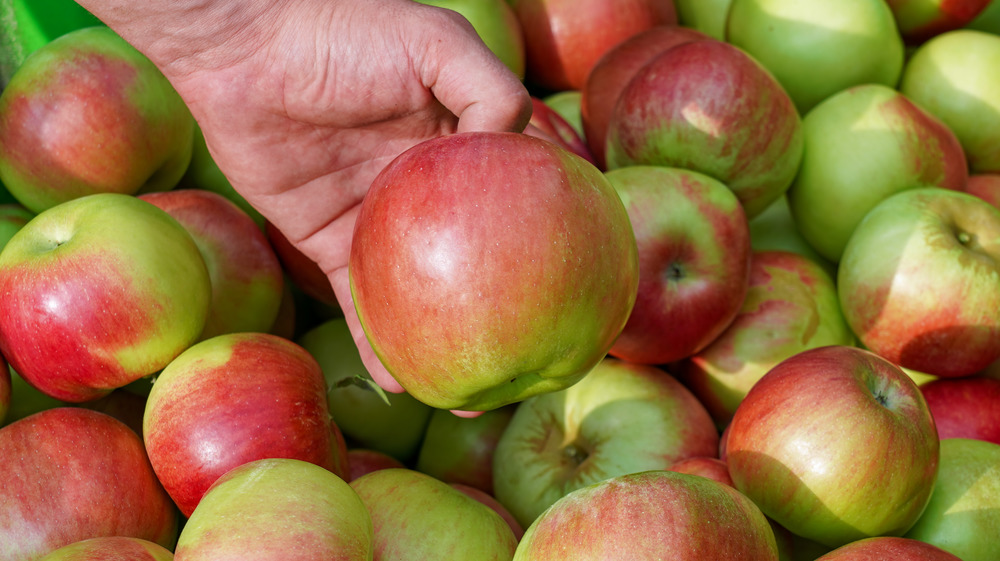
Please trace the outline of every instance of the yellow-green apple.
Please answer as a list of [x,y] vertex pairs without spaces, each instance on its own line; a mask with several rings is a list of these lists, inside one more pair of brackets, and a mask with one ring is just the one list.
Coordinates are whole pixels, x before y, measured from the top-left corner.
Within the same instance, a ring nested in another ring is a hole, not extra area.
[[511,529],[516,540],[519,541],[523,536],[524,530],[521,525],[505,506],[500,503],[495,497],[479,488],[459,483],[452,482],[448,484],[453,488],[486,505],[499,514]]
[[174,552],[178,561],[218,561],[227,560],[258,561],[311,561],[315,560],[370,561],[373,557],[373,531],[372,520],[360,498],[344,480],[324,468],[311,463],[289,458],[268,458],[245,463],[223,474],[209,489],[182,529]]
[[541,99],[535,96],[531,96],[533,111],[528,124],[524,132],[553,142],[583,158],[593,164],[597,164],[586,143],[569,122],[564,119],[560,114]]
[[818,253],[813,247],[802,235],[791,214],[787,194],[774,202],[749,222],[752,251],[768,251],[775,250],[788,251],[800,254],[819,264],[834,278],[836,277],[836,265]]
[[839,266],[837,283],[841,308],[848,323],[864,346],[903,367],[939,377],[965,376],[978,372],[1000,357],[1000,241],[1000,211],[980,198],[963,192],[930,187],[903,191],[882,201],[865,216],[849,240]]
[[520,80],[525,78],[526,59],[524,35],[516,15],[507,0],[416,0],[420,3],[452,10],[463,16],[471,25],[485,44]]
[[816,561],[884,561],[888,560],[907,561],[964,561],[950,553],[928,543],[913,539],[894,536],[878,536],[858,540],[842,546],[819,557]]
[[801,159],[803,142],[801,120],[790,98],[770,73],[753,58],[730,44],[714,40],[684,42],[658,54],[637,72],[620,93],[608,123],[606,156],[609,169],[631,165],[660,165],[695,170],[725,183],[743,204],[748,219],[754,217],[783,195],[793,180]]
[[186,230],[166,212],[132,195],[101,193],[67,201],[40,213],[13,236],[0,254],[0,347],[11,366],[27,381],[52,397],[72,403],[95,399],[129,383],[156,372],[199,338],[208,313],[211,291],[208,271],[196,244]]
[[673,0],[507,0],[512,7],[521,25],[525,39],[528,82],[537,88],[552,91],[582,88],[594,64],[606,51],[635,34],[658,25],[678,23]]
[[747,292],[750,273],[750,237],[747,219],[739,200],[725,184],[698,172],[676,168],[637,165],[619,168],[606,172],[606,176],[617,191],[627,209],[636,239],[639,257],[639,284],[636,303],[623,331],[610,350],[611,355],[632,362],[648,364],[666,364],[686,358],[704,349],[728,327],[740,310]]
[[584,138],[599,168],[607,169],[606,142],[608,123],[619,96],[630,80],[640,69],[657,55],[672,47],[685,42],[708,39],[707,35],[690,28],[673,25],[658,25],[623,40],[603,54],[593,66],[581,90],[580,115]]
[[620,475],[577,490],[563,497],[549,508],[529,526],[516,551],[513,561],[630,561],[638,559],[669,559],[679,561],[703,561],[707,559],[740,559],[746,561],[778,561],[778,551],[774,535],[766,518],[752,502],[733,488],[704,477],[661,470],[653,470]]
[[726,40],[744,50],[770,70],[788,93],[801,114],[805,114],[827,97],[855,85],[871,83],[894,87],[899,79],[904,63],[904,46],[892,12],[886,0],[813,0],[809,2],[794,0],[732,0],[726,25]]
[[961,29],[941,34],[926,42],[914,52],[905,65],[899,85],[901,92],[948,125],[960,140],[973,173],[1000,173],[1000,73],[995,71],[1000,65],[1000,36],[982,31]]
[[560,91],[546,95],[542,99],[545,103],[555,111],[568,123],[572,126],[574,130],[580,138],[585,140],[585,134],[582,122],[582,91],[574,89]]
[[953,554],[965,561],[992,561],[1000,558],[1000,542],[996,538],[1000,529],[1000,444],[974,439],[950,438],[940,442],[940,469],[930,502],[916,523],[904,536],[932,544]]
[[970,174],[964,189],[967,192],[985,200],[1000,210],[1000,173],[992,173],[990,174]]
[[143,421],[143,435],[151,464],[163,486],[185,516],[189,516],[212,484],[227,471],[250,461],[266,458],[292,458],[313,463],[347,479],[346,446],[328,411],[325,382],[319,365],[309,353],[295,343],[273,335],[260,333],[238,333],[217,336],[195,344],[170,363],[158,376],[148,398]]
[[977,376],[956,378],[940,378],[924,383],[919,386],[934,418],[940,439],[957,438],[966,438],[984,440],[1000,445],[1000,417],[997,413],[1000,409],[1000,379]]
[[678,20],[679,24],[702,32],[717,40],[726,40],[726,23],[732,0],[674,0],[678,14]]
[[36,215],[18,203],[7,203],[5,204],[0,204],[0,250],[4,247],[11,237]]
[[154,542],[138,538],[119,536],[108,536],[84,539],[62,547],[38,559],[40,561],[173,561],[174,555],[170,550]]
[[111,192],[124,194],[169,189],[177,184],[189,164],[193,142],[194,120],[183,101],[153,63],[107,27],[96,26],[67,33],[37,50],[19,67],[0,97],[0,180],[21,204],[36,213],[63,202],[88,194]]
[[846,89],[831,96],[812,109],[803,119],[805,149],[798,175],[787,193],[790,211],[801,234],[823,257],[832,262],[839,261],[850,234],[868,211],[887,197],[903,190],[925,186],[962,190],[968,178],[968,168],[964,152],[956,136],[946,125],[893,88],[878,84],[867,84]]
[[719,437],[711,418],[698,400],[674,378],[659,368],[607,358],[577,384],[565,390],[530,398],[521,403],[499,441],[494,456],[494,494],[525,527],[560,498],[572,491],[617,475],[653,469],[665,469],[685,457],[717,455]]
[[895,18],[899,32],[906,42],[912,44],[920,44],[940,34],[964,27],[976,19],[990,3],[992,0],[886,0]]
[[770,518],[793,533],[833,548],[867,537],[903,534],[913,525],[926,507],[935,483],[939,456],[939,442],[932,416],[917,386],[897,366],[873,353],[856,347],[834,345],[803,351],[779,363],[752,387],[737,409],[728,428],[726,459],[735,487],[749,497]]
[[490,507],[448,484],[415,470],[395,468],[374,471],[350,482],[351,486],[361,499],[370,514],[374,528],[374,548],[376,560],[392,561],[421,561],[429,559],[462,559],[488,561],[510,561],[517,544],[513,531],[506,521]]
[[381,469],[394,468],[406,468],[405,464],[394,457],[378,450],[359,448],[349,448],[347,454],[347,461],[349,469],[349,476],[346,480],[351,481],[370,472]]
[[23,418],[0,429],[0,456],[5,469],[0,489],[0,557],[5,561],[34,561],[53,550],[84,539],[102,536],[124,536],[146,539],[165,547],[172,547],[177,536],[178,516],[175,507],[154,474],[139,436],[121,422],[105,414],[77,407],[57,407]]
[[416,456],[434,409],[418,401],[407,393],[383,393],[378,391],[362,361],[345,319],[341,317],[327,320],[306,331],[295,340],[316,359],[322,369],[326,384],[329,409],[333,419],[351,446],[368,448],[385,453],[404,463],[411,462]]
[[461,417],[444,410],[435,410],[425,431],[414,468],[448,483],[457,483],[479,489],[488,494],[493,495],[493,464],[496,446],[516,410],[516,405],[509,405],[471,418]]
[[836,286],[829,274],[819,265],[801,254],[777,250],[753,252],[747,294],[738,315],[724,332],[705,349],[669,368],[699,398],[720,428],[727,426],[738,406],[749,390],[772,368],[785,359],[807,349],[831,345],[852,345],[855,339],[841,311]]
[[401,154],[376,177],[361,206],[356,223],[349,263],[351,290],[362,328],[381,362],[404,389],[420,401],[441,409],[490,410],[541,393],[560,390],[578,381],[604,357],[625,324],[636,298],[638,271],[636,243],[627,212],[612,185],[594,165],[546,140],[519,133],[470,132],[450,135],[423,142]]

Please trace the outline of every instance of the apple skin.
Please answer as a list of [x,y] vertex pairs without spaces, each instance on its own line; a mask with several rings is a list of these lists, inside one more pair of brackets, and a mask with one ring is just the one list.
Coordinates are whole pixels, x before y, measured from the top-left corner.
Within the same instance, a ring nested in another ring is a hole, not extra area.
[[10,370],[5,360],[0,355],[0,428],[4,425],[9,410],[10,410],[12,394],[12,380]]
[[963,561],[957,557],[933,545],[921,541],[908,538],[889,536],[878,536],[859,540],[840,547],[820,557],[815,561],[883,561],[887,560],[906,561]]
[[882,201],[866,215],[849,240],[838,270],[838,292],[844,317],[863,345],[900,366],[939,377],[957,377],[976,373],[1000,357],[1000,284],[996,282],[1000,257],[1000,211],[981,199],[967,193],[937,188],[923,188],[903,191]]
[[638,282],[637,247],[628,214],[613,187],[595,166],[550,142],[524,134],[472,132],[441,137],[418,144],[395,159],[377,176],[363,202],[356,222],[349,264],[351,290],[359,319],[374,350],[388,371],[409,394],[434,408],[473,411],[494,409],[540,393],[559,390],[578,381],[603,358],[624,326],[635,302]]
[[4,247],[11,237],[36,215],[18,203],[7,203],[5,204],[0,204],[0,250]]
[[775,250],[788,251],[800,254],[820,265],[830,274],[831,278],[836,278],[836,265],[818,253],[813,247],[802,235],[791,214],[786,195],[774,202],[761,213],[749,221],[752,251],[768,251]]
[[739,559],[747,561],[778,561],[778,551],[773,533],[764,515],[749,499],[730,487],[703,477],[660,470],[653,470],[616,476],[577,490],[563,497],[548,509],[528,528],[515,553],[514,561],[554,561],[570,559],[577,561],[620,561],[642,559],[669,559],[679,561],[703,561],[707,559]]
[[573,129],[580,138],[586,140],[582,120],[582,97],[583,95],[581,90],[565,90],[546,95],[542,99],[543,102],[561,116]]
[[524,529],[509,511],[494,497],[481,489],[460,483],[448,483],[453,488],[480,502],[489,507],[502,517],[511,529],[517,542],[523,537]]
[[953,130],[963,146],[972,173],[1000,173],[1000,74],[994,70],[1000,66],[1000,35],[974,30],[961,29],[941,34],[921,45],[907,61],[899,85],[899,91],[940,119]]
[[982,440],[953,438],[941,440],[940,469],[933,495],[923,514],[905,536],[932,544],[953,554],[965,561],[991,561],[1000,558],[1000,542],[996,538],[1000,522],[1000,445]]
[[175,557],[178,561],[265,561],[279,559],[286,561],[311,561],[315,560],[362,561],[371,560],[373,553],[373,531],[372,520],[360,498],[344,480],[327,470],[308,462],[285,458],[270,458],[247,462],[225,473],[210,487],[204,498],[184,525],[177,542]]
[[996,34],[1000,34],[1000,3],[994,2],[989,2],[985,8],[980,12],[978,16],[966,25],[965,28],[988,32]]
[[855,85],[871,83],[895,87],[904,66],[904,46],[888,3],[881,0],[814,0],[806,3],[795,0],[733,0],[729,10],[726,31],[727,41],[745,51],[773,73],[803,115],[829,96]]
[[111,192],[131,195],[140,192],[166,190],[176,186],[190,162],[195,122],[181,98],[153,63],[105,26],[96,26],[69,32],[35,51],[17,70],[0,97],[0,173],[4,186],[23,206],[36,213],[58,204],[87,194]]
[[212,484],[225,472],[241,464],[258,459],[281,457],[309,461],[347,479],[346,446],[328,411],[325,382],[320,367],[309,353],[291,341],[264,333],[239,333],[217,336],[194,345],[169,364],[158,376],[148,398],[143,421],[143,434],[151,463],[160,481],[184,515],[189,516]]
[[115,536],[108,536],[85,539],[62,547],[42,557],[37,561],[173,561],[174,557],[173,553],[164,547],[151,541],[138,538]]
[[164,211],[131,195],[104,193],[74,199],[40,213],[7,243],[0,257],[0,350],[15,370],[34,387],[62,401],[79,402],[99,398],[112,390],[158,371],[200,337],[210,305],[210,278],[199,250],[187,231]]
[[401,561],[435,559],[473,559],[485,561],[510,560],[517,544],[513,531],[506,521],[492,508],[447,484],[430,476],[411,469],[385,469],[375,471],[354,480],[350,483],[370,513],[374,529],[374,545],[375,559]]
[[931,414],[917,386],[895,365],[869,351],[847,346],[827,346],[800,352],[774,367],[752,387],[737,409],[728,428],[725,459],[736,488],[748,496],[770,518],[797,535],[834,548],[865,537],[903,534],[915,523],[929,501],[938,470],[939,440]]
[[726,40],[726,24],[730,7],[732,0],[675,0],[680,25],[697,30],[717,40]]
[[976,19],[990,3],[992,0],[886,0],[893,13],[901,36],[908,44],[919,44],[943,33],[964,27]]
[[720,428],[727,426],[740,403],[750,389],[772,368],[782,361],[804,350],[831,345],[854,345],[855,339],[841,311],[835,282],[822,267],[804,256],[786,251],[774,250],[753,252],[746,297],[738,314],[726,330],[703,350],[669,368],[702,402]]
[[212,298],[208,316],[200,338],[205,339],[226,333],[245,332],[268,332],[274,324],[282,300],[284,279],[281,265],[268,239],[252,219],[234,203],[217,193],[198,189],[181,189],[172,191],[143,194],[138,197],[165,211],[178,221],[191,235],[199,249],[207,267],[212,288]]
[[805,150],[798,175],[787,193],[790,212],[802,236],[826,259],[832,262],[839,262],[850,235],[864,216],[877,204],[892,194],[911,188],[933,186],[955,190],[964,190],[968,177],[968,165],[959,139],[941,120],[924,110],[894,89],[880,84],[865,84],[836,93],[812,109],[803,119]]
[[653,469],[665,469],[685,457],[717,455],[719,436],[708,413],[692,394],[670,375],[655,367],[606,358],[577,384],[562,391],[533,397],[521,403],[500,439],[494,454],[494,496],[505,505],[523,526],[529,526],[539,514],[569,492],[613,476]]
[[177,536],[178,516],[175,507],[155,476],[139,436],[119,421],[103,413],[76,407],[57,407],[30,416],[0,428],[0,458],[4,459],[4,481],[0,491],[0,557],[6,561],[33,561],[56,549],[84,539],[102,536],[121,536],[142,538],[171,549]]
[[1000,208],[1000,173],[994,174],[971,174],[964,188],[965,192],[972,194],[988,202],[995,207]]
[[681,460],[671,465],[667,468],[670,471],[705,477],[715,481],[735,488],[727,466],[725,462],[718,458],[713,456],[698,456]]
[[492,410],[472,418],[459,417],[451,412],[439,409],[434,411],[426,428],[415,464],[415,469],[448,483],[456,483],[476,488],[490,495],[494,494],[493,481],[493,461],[497,444],[513,416],[517,406],[510,405]]
[[693,29],[674,25],[659,25],[629,37],[611,48],[599,58],[588,75],[581,92],[580,108],[583,136],[598,168],[607,170],[606,151],[606,141],[608,124],[619,96],[634,74],[657,55],[674,46],[690,41],[710,39],[707,35]]
[[469,22],[486,45],[519,79],[525,79],[526,60],[524,35],[519,21],[507,0],[415,0],[423,4],[449,9],[459,13]]
[[1000,379],[973,376],[958,378],[939,378],[920,385],[921,391],[934,417],[940,439],[963,438],[984,440],[1000,445],[1000,418],[997,414],[1000,409]]
[[767,70],[740,49],[719,40],[688,41],[663,51],[639,70],[620,93],[608,124],[606,154],[608,169],[636,165],[659,165],[693,170],[715,178],[728,186],[741,202],[748,218],[753,218],[785,193],[792,182],[802,157],[803,138],[801,120],[790,98]]
[[704,349],[726,329],[738,314],[748,290],[751,254],[748,222],[741,203],[726,185],[710,177],[693,171],[657,166],[628,166],[606,172],[606,176],[617,191],[629,214],[639,253],[639,285],[636,303],[623,331],[608,353],[628,361],[647,364],[666,364],[686,358]]
[[347,480],[349,482],[368,473],[381,469],[396,468],[405,468],[406,466],[396,458],[388,454],[376,450],[360,448],[349,448],[347,454],[347,461],[349,468],[349,476]]
[[542,99],[535,96],[531,96],[533,111],[528,124],[524,132],[555,143],[583,158],[592,164],[596,163],[587,144],[572,125]]

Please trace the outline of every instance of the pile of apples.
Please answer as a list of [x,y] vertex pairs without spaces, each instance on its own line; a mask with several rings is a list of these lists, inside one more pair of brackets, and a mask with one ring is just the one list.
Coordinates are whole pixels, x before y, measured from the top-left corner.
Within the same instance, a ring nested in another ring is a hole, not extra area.
[[369,342],[405,393],[386,393],[372,382],[325,275],[236,192],[215,165],[184,102],[146,57],[101,25],[66,32],[25,58],[0,95],[0,487],[0,561],[167,560],[508,560],[997,561],[1000,543],[1000,0],[420,0],[461,13],[533,95],[534,113],[525,133],[461,133],[429,141],[402,154],[377,177],[359,213],[349,265],[356,310]]

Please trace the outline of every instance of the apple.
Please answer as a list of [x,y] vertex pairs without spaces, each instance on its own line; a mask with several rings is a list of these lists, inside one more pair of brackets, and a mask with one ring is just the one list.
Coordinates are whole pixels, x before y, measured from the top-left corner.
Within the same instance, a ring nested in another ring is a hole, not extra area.
[[18,203],[7,203],[5,204],[0,204],[0,250],[4,247],[11,237],[36,215]]
[[829,96],[852,86],[871,83],[894,87],[899,79],[904,63],[904,46],[891,9],[885,0],[813,0],[807,3],[796,0],[732,0],[726,25],[726,40],[755,58],[776,77],[803,115]]
[[895,18],[900,33],[905,41],[912,44],[920,44],[937,35],[963,27],[975,20],[991,2],[991,0],[886,0]]
[[606,172],[606,176],[620,196],[630,217],[639,253],[639,285],[636,303],[625,327],[609,352],[613,356],[633,362],[649,364],[664,364],[681,360],[704,349],[728,327],[740,310],[747,292],[750,273],[750,235],[747,219],[739,200],[725,184],[697,172],[659,166],[628,166]]
[[1000,542],[996,538],[1000,522],[1000,444],[974,439],[951,438],[942,440],[940,446],[940,467],[936,485],[927,508],[905,536],[932,544],[955,555],[965,561],[992,561],[1000,558]]
[[0,21],[0,90],[6,85],[14,72],[23,62],[26,57],[53,39],[72,30],[102,24],[97,18],[73,0],[49,0],[42,2],[27,0],[13,0],[3,5],[4,16]]
[[173,553],[165,547],[148,540],[137,538],[118,536],[105,536],[86,539],[64,546],[43,556],[37,561],[96,561],[103,560],[126,561],[173,561],[174,557]]
[[971,174],[969,177],[964,189],[967,192],[985,200],[1000,210],[1000,173],[993,174]]
[[583,138],[577,133],[576,129],[555,110],[538,97],[531,96],[533,111],[528,124],[524,132],[531,135],[553,142],[583,158],[589,162],[596,165],[594,158]]
[[752,256],[748,291],[738,315],[723,333],[703,350],[669,368],[702,402],[720,428],[727,426],[740,403],[750,389],[772,368],[782,361],[804,350],[831,345],[853,345],[855,339],[841,311],[836,287],[833,280],[823,267],[803,255],[779,250],[753,252]]
[[1,356],[0,358],[0,427],[4,424],[11,404],[12,386],[11,374],[8,366]]
[[940,378],[923,384],[919,386],[935,420],[939,438],[969,438],[989,441],[1000,445],[1000,417],[997,413],[1000,409],[1000,379],[973,376],[958,378]]
[[111,192],[131,195],[143,191],[168,190],[176,185],[190,162],[195,122],[182,99],[151,61],[105,26],[96,26],[69,32],[38,49],[20,66],[0,96],[0,171],[0,180],[19,202],[36,214],[59,203],[90,194]]
[[571,126],[576,133],[578,137],[585,140],[585,134],[582,121],[582,97],[583,95],[581,90],[565,90],[553,93],[544,96],[542,100],[546,105],[555,111]]
[[955,377],[973,374],[1000,358],[1000,285],[996,282],[1000,269],[1000,211],[981,199],[963,192],[930,187],[903,191],[882,201],[866,215],[849,240],[840,263],[837,282],[842,311],[849,325],[865,347],[901,366],[939,377]]
[[524,32],[527,64],[527,82],[539,89],[557,91],[582,88],[592,67],[602,55],[619,43],[635,34],[658,25],[678,23],[673,0],[507,0],[512,7]]
[[991,0],[987,5],[979,14],[979,15],[965,26],[965,28],[1000,34],[1000,3]]
[[617,475],[653,469],[665,469],[683,458],[716,455],[719,437],[711,418],[698,400],[674,378],[659,368],[606,358],[576,385],[561,391],[532,397],[521,403],[499,441],[494,454],[494,495],[525,528],[547,508],[569,492]]
[[487,561],[510,561],[517,543],[513,530],[495,510],[442,481],[414,470],[395,468],[375,471],[351,481],[350,485],[360,497],[371,516],[374,529],[374,548],[376,559],[385,560],[468,559]]
[[857,540],[840,547],[820,557],[815,561],[880,561],[892,559],[902,561],[963,561],[957,557],[933,545],[915,539],[891,536],[879,536]]
[[189,516],[212,484],[227,471],[247,462],[264,458],[293,458],[313,463],[347,479],[346,447],[329,413],[323,374],[315,359],[305,350],[291,341],[265,333],[237,333],[217,336],[193,345],[164,368],[149,394],[143,420],[143,435],[151,464],[163,486],[185,516]]
[[725,462],[718,458],[713,456],[697,456],[680,460],[666,468],[670,471],[705,477],[734,488],[731,476],[729,475],[728,468]]
[[325,379],[329,409],[332,418],[352,447],[365,447],[388,454],[401,462],[410,462],[416,457],[434,409],[418,401],[408,394],[379,392],[362,361],[344,317],[324,321],[301,335],[295,341],[312,355],[320,365]]
[[293,284],[301,290],[305,295],[330,309],[339,313],[339,305],[328,277],[322,270],[317,263],[303,253],[279,230],[271,222],[265,222],[265,232],[281,264],[283,270],[290,278]]
[[798,175],[787,193],[790,213],[802,236],[826,259],[832,262],[839,261],[849,237],[863,217],[878,203],[893,194],[911,188],[933,186],[962,191],[968,179],[967,163],[959,140],[944,123],[892,88],[877,84],[865,84],[836,93],[812,109],[803,120],[805,149]]
[[146,539],[167,548],[172,547],[177,536],[178,520],[176,509],[155,476],[139,436],[119,421],[103,413],[76,407],[57,407],[27,417],[0,428],[0,456],[3,460],[4,476],[0,494],[0,557],[5,561],[33,561],[56,549],[84,539],[103,536],[122,536]]
[[717,40],[726,40],[726,24],[730,7],[732,0],[675,0],[678,16],[678,20],[681,25],[697,30]]
[[396,458],[386,453],[376,450],[360,448],[349,448],[347,454],[347,461],[349,468],[349,476],[346,480],[351,481],[370,472],[381,469],[394,468],[405,468],[406,466]]
[[373,531],[372,520],[360,498],[344,480],[327,470],[311,463],[289,458],[268,458],[245,463],[223,474],[209,489],[182,529],[175,550],[176,561],[219,561],[223,560],[264,561],[279,559],[286,561],[336,560],[341,561],[364,561],[373,559]]
[[973,173],[1000,173],[1000,75],[995,70],[1000,64],[1000,35],[975,30],[961,29],[940,34],[920,46],[907,61],[899,85],[900,91],[929,112],[935,115],[954,131],[962,145]]
[[467,19],[488,48],[520,79],[524,79],[526,62],[525,43],[520,23],[507,0],[415,0],[423,4],[449,9],[455,11]]
[[669,559],[679,561],[703,561],[707,559],[738,559],[746,561],[778,561],[778,553],[775,538],[767,520],[751,501],[731,487],[703,477],[661,470],[652,470],[616,476],[574,491],[561,498],[531,524],[518,546],[513,561],[620,561],[640,559]]
[[813,247],[802,235],[791,214],[786,194],[749,221],[751,249],[758,252],[775,250],[788,251],[802,255],[820,265],[829,273],[832,278],[836,278],[836,265],[818,253]]
[[351,292],[362,327],[378,358],[401,386],[417,399],[435,408],[475,411],[489,410],[574,384],[601,360],[624,326],[637,296],[638,268],[636,244],[629,217],[614,188],[595,166],[550,142],[520,133],[469,132],[444,136],[418,144],[397,157],[376,177],[358,212],[349,262]]
[[606,154],[608,169],[636,165],[659,165],[693,170],[715,178],[728,186],[741,202],[748,218],[752,218],[783,195],[793,180],[801,159],[803,141],[801,120],[791,100],[779,84],[763,66],[738,48],[719,40],[688,41],[663,51],[639,70],[620,93],[608,124]]
[[674,46],[691,41],[709,39],[707,35],[695,30],[675,25],[659,25],[626,38],[603,54],[593,66],[581,91],[580,114],[584,138],[599,168],[607,170],[606,145],[608,124],[619,96],[630,80],[640,69],[657,55]]
[[523,536],[524,530],[520,523],[513,516],[495,497],[479,488],[455,482],[449,483],[449,486],[486,505],[499,514],[511,529],[516,540],[519,541]]
[[939,441],[931,414],[917,386],[897,366],[871,352],[854,347],[833,345],[803,351],[777,364],[752,387],[738,407],[728,428],[725,457],[735,487],[751,499],[768,517],[795,534],[834,548],[865,537],[903,534],[917,521],[927,504],[935,484],[939,455]]
[[187,231],[166,212],[132,195],[101,193],[67,201],[40,213],[12,237],[0,255],[0,350],[15,370],[32,385],[56,399],[71,402],[89,401],[159,370],[199,338],[206,321],[211,295],[210,278],[199,250]]
[[54,398],[42,392],[25,381],[18,373],[8,366],[7,371],[10,377],[11,385],[11,399],[4,422],[9,424],[38,412],[57,407],[67,406],[71,404]]
[[142,423],[146,402],[146,397],[129,391],[123,388],[119,388],[104,396],[95,400],[85,402],[77,405],[81,407],[104,413],[120,421],[134,431],[137,435],[142,436]]

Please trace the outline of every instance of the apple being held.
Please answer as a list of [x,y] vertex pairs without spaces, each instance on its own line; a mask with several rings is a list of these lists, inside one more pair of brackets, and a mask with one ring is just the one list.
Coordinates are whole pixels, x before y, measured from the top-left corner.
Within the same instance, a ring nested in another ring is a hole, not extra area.
[[109,192],[125,194],[170,189],[178,183],[190,162],[194,132],[194,120],[183,101],[151,61],[105,26],[96,26],[69,32],[37,50],[18,69],[0,96],[0,171],[0,180],[21,204],[36,213],[63,202],[88,194]]
[[0,256],[0,349],[11,365],[26,381],[49,395],[70,403],[94,399],[159,370],[199,338],[205,324],[211,297],[210,277],[200,251],[188,232],[166,212],[132,195],[102,193],[67,201],[40,213],[8,242]]
[[938,469],[939,441],[931,414],[917,386],[895,365],[869,351],[847,346],[827,346],[800,352],[774,367],[752,387],[737,409],[728,428],[726,459],[735,487],[749,497],[769,518],[798,535],[833,548],[867,537],[904,534],[917,521],[931,497]]
[[107,536],[86,539],[64,546],[38,559],[38,561],[98,561],[102,560],[125,561],[173,561],[174,555],[170,550],[154,542],[138,538],[119,536]]
[[939,377],[965,376],[978,372],[1000,357],[1000,254],[1000,211],[981,199],[963,192],[936,188],[922,188],[903,191],[884,200],[866,215],[848,241],[838,271],[838,288],[842,311],[850,326],[864,346],[903,367]]
[[912,44],[922,43],[939,34],[961,28],[975,20],[991,2],[991,0],[886,0],[895,18],[900,33],[905,41]]
[[401,386],[418,400],[441,409],[488,410],[574,384],[601,360],[622,330],[635,302],[638,280],[637,248],[629,217],[613,186],[595,166],[550,142],[524,134],[473,132],[449,135],[418,144],[395,159],[375,179],[361,207],[355,227],[349,265],[351,289],[360,322],[376,355]]
[[920,388],[935,420],[939,438],[969,438],[989,441],[1000,445],[1000,417],[997,413],[1000,409],[1000,379],[974,376],[955,378],[940,378],[921,384]]

